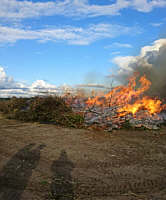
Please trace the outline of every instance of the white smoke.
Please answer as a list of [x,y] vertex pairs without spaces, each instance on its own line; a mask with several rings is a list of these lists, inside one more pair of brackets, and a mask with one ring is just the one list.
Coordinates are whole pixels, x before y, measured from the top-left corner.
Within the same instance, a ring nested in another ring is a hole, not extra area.
[[116,75],[117,80],[121,82],[121,83],[125,83],[125,81],[133,72],[137,72],[141,75],[145,74],[150,81],[152,82],[151,89],[149,90],[149,94],[152,95],[157,95],[161,97],[166,97],[166,39],[160,39],[155,41],[152,45],[141,48],[140,54],[137,56],[129,56],[121,57],[119,56],[114,58],[113,61],[118,67],[119,69],[117,76]]

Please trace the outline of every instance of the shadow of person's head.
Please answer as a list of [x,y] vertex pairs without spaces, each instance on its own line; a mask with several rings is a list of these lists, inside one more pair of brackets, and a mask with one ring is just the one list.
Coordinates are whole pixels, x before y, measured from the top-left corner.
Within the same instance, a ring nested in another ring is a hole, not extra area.
[[42,144],[38,146],[38,149],[41,150],[45,148],[47,146],[44,144]]
[[72,177],[71,173],[74,167],[74,166],[73,162],[69,159],[66,151],[64,150],[62,150],[60,154],[58,159],[54,161],[51,167],[51,170],[53,174],[52,182],[50,187],[52,196],[54,199],[73,200],[74,198],[74,193],[73,188]]

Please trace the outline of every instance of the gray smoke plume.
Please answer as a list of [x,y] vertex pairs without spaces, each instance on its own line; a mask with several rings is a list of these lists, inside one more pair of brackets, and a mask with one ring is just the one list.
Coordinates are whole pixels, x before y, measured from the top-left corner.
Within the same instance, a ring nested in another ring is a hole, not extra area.
[[126,78],[132,75],[133,72],[139,72],[139,76],[142,76],[144,73],[149,80],[150,80],[152,84],[148,92],[147,91],[148,95],[154,96],[158,96],[162,98],[166,98],[166,39],[161,39],[156,41],[150,46],[146,46],[142,48],[139,56],[116,57],[113,62],[118,65],[119,69],[118,74],[116,77],[118,81],[122,83],[126,83]]

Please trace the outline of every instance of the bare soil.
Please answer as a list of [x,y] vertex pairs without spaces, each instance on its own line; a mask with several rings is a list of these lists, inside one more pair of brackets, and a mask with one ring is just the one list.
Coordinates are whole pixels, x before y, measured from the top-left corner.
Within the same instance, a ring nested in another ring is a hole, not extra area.
[[17,121],[4,119],[1,115],[0,120],[0,200],[76,200],[84,199],[87,200],[166,200],[166,126],[159,131],[120,130],[110,133],[102,131],[85,130],[81,129],[62,128],[53,125],[34,123],[24,123]]

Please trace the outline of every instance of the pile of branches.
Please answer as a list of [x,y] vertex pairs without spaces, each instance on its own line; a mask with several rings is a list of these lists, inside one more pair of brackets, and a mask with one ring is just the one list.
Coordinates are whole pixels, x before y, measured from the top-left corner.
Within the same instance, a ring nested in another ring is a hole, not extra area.
[[131,129],[130,128],[155,130],[160,129],[161,125],[166,123],[166,112],[165,112],[158,114],[151,115],[145,110],[141,110],[137,113],[134,116],[131,112],[125,115],[120,116],[118,110],[120,107],[120,105],[102,106],[93,105],[89,106],[86,103],[87,99],[85,98],[72,98],[74,99],[70,99],[70,105],[72,106],[73,110],[74,111],[83,113],[85,126],[88,127],[97,129],[102,130],[111,131],[115,129],[127,128]]
[[106,107],[103,108],[95,106],[94,107],[88,108],[86,110],[85,115],[84,113],[85,121],[86,125],[89,126],[100,127],[105,130],[110,131],[114,129],[129,128],[147,129],[152,130],[156,130],[160,129],[161,125],[166,123],[166,114],[164,113],[152,115],[150,115],[143,110],[139,111],[135,116],[131,113],[120,117],[118,112],[117,111],[118,106]]
[[48,97],[44,97],[22,98],[18,98],[14,97],[8,100],[0,102],[0,111],[5,114],[6,117],[10,119],[15,119],[23,121],[47,123],[51,123],[62,126],[69,127],[73,127],[78,128],[83,127],[84,119],[82,115],[75,112],[74,112],[70,106],[66,104],[65,100],[61,97],[57,96],[46,96]]
[[83,127],[99,129],[100,130],[112,131],[113,129],[130,128],[134,128],[155,130],[159,129],[161,125],[166,123],[166,114],[165,112],[151,116],[144,110],[139,111],[135,116],[132,114],[123,115],[120,117],[117,111],[120,106],[105,106],[103,107],[95,105],[90,106],[90,107],[86,105],[87,98],[70,97],[70,98],[65,97],[53,96],[48,96],[46,97],[20,98],[13,97],[4,101],[0,101],[0,111],[5,114],[7,118],[11,119],[15,119],[23,121],[46,123],[50,123],[62,126],[68,127],[83,128]]

